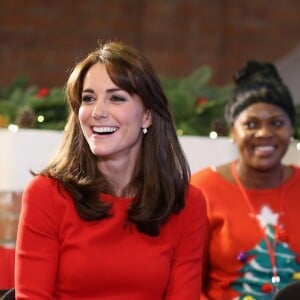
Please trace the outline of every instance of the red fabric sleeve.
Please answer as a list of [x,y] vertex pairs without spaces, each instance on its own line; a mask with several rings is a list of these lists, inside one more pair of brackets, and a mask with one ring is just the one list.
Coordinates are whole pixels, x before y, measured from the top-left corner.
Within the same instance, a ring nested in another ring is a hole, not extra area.
[[[51,201],[52,196],[51,185],[47,185],[41,177],[36,177],[24,191],[22,201],[22,208],[20,216],[16,248],[16,265],[15,284],[17,293],[15,298],[19,300],[24,299],[54,299],[54,293],[55,289],[54,285],[56,276],[59,250],[56,229],[57,225],[55,219],[57,212]],[[23,291],[26,291],[26,296],[23,295]]]
[[203,253],[205,235],[206,219],[206,205],[201,191],[192,187],[186,201],[186,207],[181,213],[181,222],[179,225],[179,235],[176,234],[178,240],[175,246],[175,250],[170,279],[166,296],[166,300],[199,300],[202,281],[202,275]]

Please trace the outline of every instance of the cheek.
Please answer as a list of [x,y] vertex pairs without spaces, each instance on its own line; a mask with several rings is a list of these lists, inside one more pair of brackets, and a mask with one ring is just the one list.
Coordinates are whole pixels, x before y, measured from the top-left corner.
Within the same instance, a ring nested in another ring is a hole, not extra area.
[[87,109],[81,106],[79,109],[78,114],[78,118],[81,125],[85,120],[86,122],[88,115]]
[[119,120],[122,120],[128,124],[132,125],[133,126],[141,127],[142,126],[144,113],[139,109],[135,109],[137,108],[134,109],[125,111],[125,110],[120,113],[119,114]]
[[88,124],[88,119],[89,121],[88,113],[86,109],[82,107],[80,107],[78,113],[78,118],[80,127],[82,132],[86,139],[87,137],[87,129],[86,131]]
[[248,134],[243,130],[239,128],[238,128],[232,131],[232,137],[237,144],[242,144],[246,142],[250,137],[250,134]]
[[287,148],[290,144],[292,136],[292,134],[284,134],[286,135],[282,135],[281,138],[281,143],[286,145]]
[[248,149],[251,144],[251,135],[244,132],[241,132],[235,136],[235,141],[237,146],[240,151],[245,151],[245,149]]

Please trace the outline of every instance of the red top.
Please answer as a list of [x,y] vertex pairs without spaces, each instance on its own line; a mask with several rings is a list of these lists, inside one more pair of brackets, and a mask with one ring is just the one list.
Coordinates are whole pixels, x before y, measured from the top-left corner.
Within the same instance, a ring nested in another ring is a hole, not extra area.
[[[205,282],[201,299],[219,300],[224,299],[250,299],[271,299],[274,292],[271,286],[272,268],[263,233],[260,227],[260,222],[265,225],[264,229],[272,244],[275,237],[275,227],[282,227],[282,234],[278,233],[279,237],[275,250],[276,262],[280,279],[280,288],[300,278],[300,245],[298,220],[300,219],[300,168],[294,167],[294,172],[291,178],[282,184],[282,188],[256,190],[247,188],[247,193],[257,214],[255,217],[252,213],[247,203],[236,184],[228,181],[210,167],[193,174],[191,183],[201,188],[207,203],[208,226],[209,240],[207,252]],[[283,207],[281,207],[281,195],[283,195]]]
[[172,215],[167,223],[161,227],[160,236],[152,237],[138,232],[135,226],[126,224],[126,212],[131,199],[114,197],[107,195],[102,195],[105,200],[113,203],[112,217],[97,221],[88,222],[81,219],[78,215],[71,197],[65,193],[59,193],[56,181],[43,176],[36,176],[25,190],[23,196],[16,248],[16,299],[65,299],[142,300],[174,299],[199,300],[201,285],[201,271],[206,209],[204,198],[199,190],[191,187],[188,192],[185,208],[177,215]]

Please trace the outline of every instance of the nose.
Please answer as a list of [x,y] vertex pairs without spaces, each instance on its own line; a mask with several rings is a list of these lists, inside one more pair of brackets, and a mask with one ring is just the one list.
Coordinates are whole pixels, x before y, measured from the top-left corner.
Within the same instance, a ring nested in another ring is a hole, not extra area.
[[96,119],[103,118],[107,118],[109,114],[108,109],[108,107],[105,101],[100,99],[98,99],[95,103],[92,113],[92,117]]
[[259,137],[269,137],[273,135],[273,131],[272,128],[269,127],[271,126],[263,125],[256,131],[256,136]]

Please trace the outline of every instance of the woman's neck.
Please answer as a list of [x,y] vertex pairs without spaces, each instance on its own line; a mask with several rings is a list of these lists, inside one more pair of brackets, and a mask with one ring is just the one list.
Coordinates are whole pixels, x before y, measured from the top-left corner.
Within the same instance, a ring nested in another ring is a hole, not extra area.
[[126,189],[128,185],[131,180],[133,169],[129,167],[131,165],[129,164],[124,163],[109,161],[111,162],[105,161],[107,162],[102,162],[98,164],[98,167],[101,172],[105,177],[113,190],[114,195],[119,197],[130,196],[132,195],[126,190]]
[[255,189],[263,189],[274,188],[279,187],[283,180],[283,167],[281,164],[269,170],[261,170],[253,168],[237,160],[236,167],[237,173],[242,183],[246,188]]

